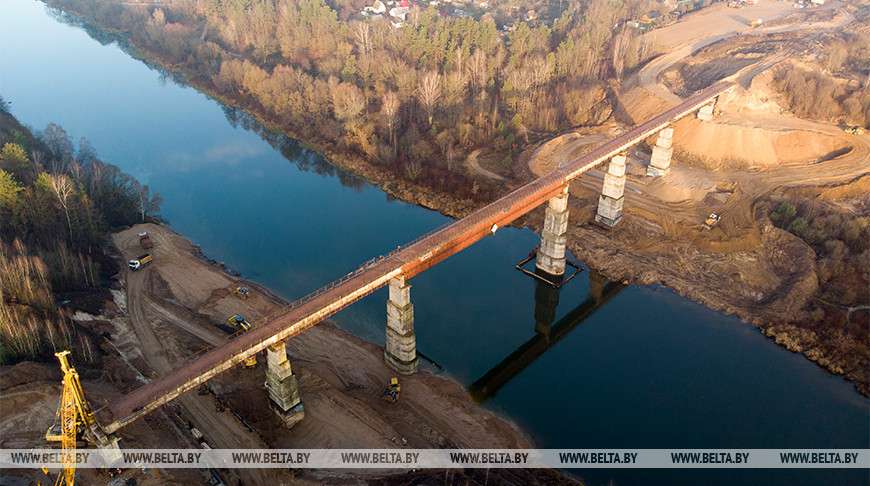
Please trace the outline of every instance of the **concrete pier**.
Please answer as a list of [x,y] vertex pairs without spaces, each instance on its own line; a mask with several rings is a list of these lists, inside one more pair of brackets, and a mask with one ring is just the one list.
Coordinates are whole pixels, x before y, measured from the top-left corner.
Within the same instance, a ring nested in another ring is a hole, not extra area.
[[552,276],[559,276],[564,275],[566,260],[566,251],[568,215],[567,205],[569,185],[566,184],[560,194],[550,199],[545,214],[545,220],[542,232],[542,242],[537,253],[536,268],[545,273]]
[[604,179],[602,193],[599,198],[599,205],[595,218],[596,222],[600,223],[609,227],[613,227],[621,220],[624,198],[624,194],[626,163],[626,156],[622,153],[611,158]]
[[712,120],[714,111],[715,103],[715,98],[714,101],[708,105],[706,105],[700,108],[697,114],[697,118],[704,121],[708,121]]
[[389,280],[389,299],[387,303],[386,343],[385,352],[385,360],[392,368],[404,375],[410,375],[418,371],[418,359],[416,351],[416,336],[414,328],[414,318],[413,305],[410,301],[410,291],[411,285],[405,282],[404,275]]
[[292,371],[290,363],[286,355],[286,344],[282,341],[278,342],[267,349],[267,358],[268,366],[265,385],[268,391],[271,403],[271,407],[284,421],[289,428],[304,419],[304,409],[300,397],[297,377]]
[[653,149],[650,164],[647,171],[647,176],[661,176],[665,174],[669,167],[673,150],[673,127],[666,127],[659,132],[657,142]]

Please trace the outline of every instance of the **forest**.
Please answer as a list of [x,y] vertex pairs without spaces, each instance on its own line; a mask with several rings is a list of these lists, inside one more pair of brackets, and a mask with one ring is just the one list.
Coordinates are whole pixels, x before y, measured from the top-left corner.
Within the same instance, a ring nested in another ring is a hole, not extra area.
[[51,4],[75,13],[104,28],[121,32],[132,45],[167,68],[184,73],[191,83],[225,101],[248,108],[265,122],[301,139],[339,153],[359,157],[397,176],[450,190],[465,198],[473,186],[461,176],[459,161],[474,148],[486,147],[494,158],[508,164],[528,139],[576,126],[600,124],[610,116],[612,85],[653,55],[652,47],[624,22],[663,5],[651,0],[594,0],[590,2],[566,2],[551,24],[518,22],[514,31],[502,32],[493,19],[445,17],[432,8],[411,7],[405,26],[397,29],[386,21],[360,21],[347,18],[366,2],[310,0],[177,0],[164,7],[123,5],[100,0],[47,1]]
[[42,133],[34,134],[5,110],[6,104],[0,102],[4,110],[0,111],[0,247],[0,363],[9,364],[24,359],[54,359],[52,353],[70,348],[78,360],[91,361],[95,352],[88,333],[73,323],[70,317],[77,309],[96,314],[107,297],[111,277],[118,272],[117,260],[108,255],[108,234],[111,229],[155,219],[162,198],[116,167],[99,159],[94,148],[84,137],[76,146],[61,126],[50,124]]

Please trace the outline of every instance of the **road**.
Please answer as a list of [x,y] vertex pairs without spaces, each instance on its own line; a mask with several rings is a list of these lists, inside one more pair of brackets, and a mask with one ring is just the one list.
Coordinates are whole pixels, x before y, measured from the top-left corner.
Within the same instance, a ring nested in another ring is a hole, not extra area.
[[[173,243],[157,231],[150,235],[155,245],[152,251],[155,262],[138,271],[122,270],[126,280],[127,316],[137,338],[142,355],[155,374],[164,375],[181,363],[174,357],[185,356],[169,329],[182,330],[212,346],[225,341],[226,335],[212,326],[198,326],[192,323],[188,316],[189,312],[163,299],[155,298],[153,292],[154,285],[153,280],[158,277],[158,266],[171,265],[176,253],[163,250]],[[210,445],[214,448],[241,449],[265,449],[269,447],[256,435],[250,432],[230,412],[217,412],[212,395],[186,394],[178,400],[195,426],[205,434]],[[142,253],[136,234],[131,231],[113,234],[114,242],[128,260]],[[236,469],[236,473],[244,484],[269,484],[273,477],[269,470],[251,469]]]
[[[870,135],[859,136],[846,134],[839,127],[829,123],[809,121],[786,115],[747,116],[730,114],[727,110],[712,121],[775,131],[799,130],[809,133],[826,134],[845,141],[852,149],[850,153],[821,163],[780,165],[760,178],[757,170],[710,170],[673,163],[668,175],[659,179],[648,178],[640,171],[629,172],[628,181],[635,190],[626,190],[626,211],[637,208],[674,219],[695,222],[714,209],[700,204],[706,192],[715,192],[717,187],[736,182],[740,189],[740,197],[753,201],[778,187],[818,185],[849,181],[870,172]],[[855,20],[847,13],[841,12],[830,21],[807,24],[786,24],[752,29],[747,24],[748,18],[762,18],[767,23],[796,12],[791,3],[761,0],[758,5],[737,10],[722,6],[714,6],[697,13],[687,15],[677,23],[647,33],[644,37],[666,54],[658,57],[623,82],[620,100],[627,114],[636,121],[683,101],[658,81],[662,73],[700,49],[717,41],[739,35],[778,33],[803,29],[825,29],[840,28]],[[542,145],[529,160],[529,168],[534,175],[540,176],[590,150],[608,138],[604,133],[582,135],[571,133],[556,138]],[[730,77],[746,89],[754,77],[787,58],[793,50],[771,55]],[[602,170],[597,169],[571,183],[575,189],[590,192],[600,192]],[[628,164],[640,166],[649,161],[648,155],[638,160],[630,155]],[[831,2],[815,11],[834,9],[843,5],[839,2]],[[696,194],[697,200],[693,203],[690,196],[680,201],[675,194]],[[683,118],[679,123],[685,125],[699,122]]]

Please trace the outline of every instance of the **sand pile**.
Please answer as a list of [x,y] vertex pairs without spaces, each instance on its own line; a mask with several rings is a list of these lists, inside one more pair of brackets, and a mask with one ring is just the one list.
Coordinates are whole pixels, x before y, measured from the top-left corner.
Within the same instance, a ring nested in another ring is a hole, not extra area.
[[715,119],[711,122],[703,122],[694,117],[686,117],[675,124],[674,144],[678,151],[688,155],[709,168],[746,168],[750,167],[773,168],[788,164],[814,162],[837,151],[847,149],[848,145],[844,139],[821,133],[795,129],[775,129],[756,127]]

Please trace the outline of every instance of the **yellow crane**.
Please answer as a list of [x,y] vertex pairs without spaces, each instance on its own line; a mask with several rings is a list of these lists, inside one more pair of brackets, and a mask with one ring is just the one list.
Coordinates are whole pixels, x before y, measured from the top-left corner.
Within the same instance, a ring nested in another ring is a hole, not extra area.
[[56,486],[63,485],[72,486],[74,482],[75,470],[74,458],[77,438],[80,431],[94,424],[95,420],[90,407],[85,398],[77,372],[69,363],[67,357],[70,351],[64,351],[54,354],[59,360],[63,374],[63,389],[55,423],[46,432],[46,441],[61,442],[63,464],[61,473],[57,479]]

